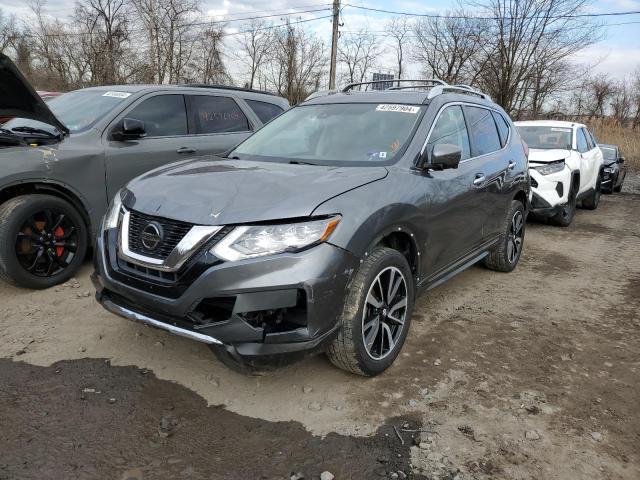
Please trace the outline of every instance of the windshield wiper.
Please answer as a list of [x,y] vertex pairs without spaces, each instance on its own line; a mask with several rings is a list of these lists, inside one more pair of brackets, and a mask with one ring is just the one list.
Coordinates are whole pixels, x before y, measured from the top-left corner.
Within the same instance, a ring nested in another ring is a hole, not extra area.
[[42,129],[32,127],[24,126],[19,126],[17,127],[13,127],[11,130],[15,132],[20,132],[38,134],[45,135],[51,138],[60,138],[60,134],[56,134],[52,132]]

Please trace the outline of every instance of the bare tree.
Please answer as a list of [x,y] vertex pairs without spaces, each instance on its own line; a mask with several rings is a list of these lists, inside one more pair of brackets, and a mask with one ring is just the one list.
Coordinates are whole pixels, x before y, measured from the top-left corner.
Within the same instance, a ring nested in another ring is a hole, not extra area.
[[224,35],[224,27],[220,25],[212,25],[206,27],[196,41],[197,45],[196,50],[201,55],[197,55],[194,59],[192,68],[197,75],[199,81],[210,84],[226,84],[230,83],[230,78],[226,70],[222,57],[222,47]]
[[354,34],[347,34],[341,39],[341,43],[338,50],[338,60],[346,69],[344,76],[345,80],[350,83],[365,81],[367,75],[374,66],[382,53],[382,49],[376,36],[371,34],[366,29]]
[[640,67],[638,67],[635,72],[631,83],[633,108],[634,112],[632,126],[634,129],[640,127]]
[[386,30],[387,34],[391,38],[393,45],[392,47],[395,54],[397,65],[397,79],[401,80],[404,72],[404,62],[405,54],[409,47],[409,41],[412,31],[412,25],[406,16],[394,18],[387,23]]
[[250,88],[254,88],[254,83],[260,71],[267,61],[273,50],[273,32],[264,21],[257,20],[253,20],[248,24],[249,28],[243,33],[238,42],[240,47],[236,58],[246,66],[249,80],[246,85]]
[[586,112],[589,117],[604,117],[606,113],[608,104],[614,93],[615,89],[615,85],[612,79],[607,74],[601,74],[587,81],[587,93]]
[[614,86],[613,97],[611,103],[612,116],[617,123],[621,125],[625,125],[632,115],[633,105],[633,96],[632,87],[626,79],[624,79],[617,82],[618,83]]
[[5,52],[10,47],[14,47],[19,37],[19,33],[15,16],[13,15],[5,15],[0,8],[0,52]]

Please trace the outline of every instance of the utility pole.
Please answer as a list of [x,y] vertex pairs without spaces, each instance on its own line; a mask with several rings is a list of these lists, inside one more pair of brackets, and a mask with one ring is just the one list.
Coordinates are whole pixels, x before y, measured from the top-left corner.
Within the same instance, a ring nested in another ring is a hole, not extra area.
[[340,4],[340,0],[333,0],[333,23],[332,40],[331,51],[330,70],[329,89],[333,91],[336,87],[336,74],[337,52],[339,29]]

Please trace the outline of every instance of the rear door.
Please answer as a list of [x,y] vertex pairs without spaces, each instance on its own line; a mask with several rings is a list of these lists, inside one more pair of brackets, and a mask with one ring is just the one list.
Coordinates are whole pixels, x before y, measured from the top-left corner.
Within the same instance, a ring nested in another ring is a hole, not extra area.
[[196,149],[199,155],[206,154],[220,154],[231,150],[246,138],[260,125],[252,111],[245,111],[233,97],[221,95],[210,95],[192,94],[186,96],[188,107],[191,133],[194,134],[192,143]]
[[471,157],[471,145],[462,105],[446,105],[440,112],[429,135],[426,146],[429,156],[436,144],[451,144],[461,147],[463,154],[458,168],[439,171],[431,169],[424,179],[426,201],[423,213],[428,234],[427,246],[424,258],[424,270],[431,276],[436,276],[442,270],[461,258],[481,242],[483,221],[485,213],[483,209],[482,190],[473,185],[481,163]]
[[[116,191],[133,178],[156,167],[192,156],[195,152],[194,145],[188,133],[188,124],[184,95],[177,93],[156,93],[144,97],[136,102],[116,118],[107,131],[105,154],[105,163],[108,197],[112,198]],[[132,118],[143,121],[147,135],[142,139],[121,141],[112,139],[110,132],[121,127],[121,123],[124,118]]]

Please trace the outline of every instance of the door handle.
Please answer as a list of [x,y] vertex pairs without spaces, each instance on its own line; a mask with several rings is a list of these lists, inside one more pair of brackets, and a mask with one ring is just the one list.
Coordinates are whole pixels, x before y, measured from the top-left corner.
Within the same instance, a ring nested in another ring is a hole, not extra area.
[[479,186],[483,184],[486,179],[485,175],[482,173],[477,173],[473,181],[473,185],[475,186]]
[[181,147],[176,150],[176,153],[181,154],[187,154],[196,153],[196,150],[190,147]]
[[510,171],[514,170],[515,166],[516,166],[516,162],[514,160],[510,160],[508,164],[508,170]]

